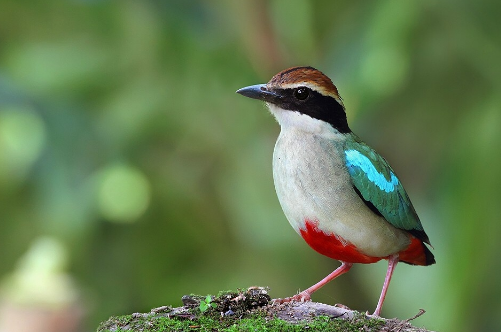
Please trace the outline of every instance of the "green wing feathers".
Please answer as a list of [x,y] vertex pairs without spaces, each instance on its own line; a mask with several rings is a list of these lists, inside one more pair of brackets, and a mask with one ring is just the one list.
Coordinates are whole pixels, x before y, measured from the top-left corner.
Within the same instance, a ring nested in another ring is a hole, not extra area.
[[429,243],[429,240],[426,234],[411,202],[404,188],[392,169],[384,158],[375,152],[374,150],[354,136],[355,140],[349,140],[345,146],[345,161],[354,186],[363,199],[370,208],[374,209],[390,223],[397,228],[405,230],[409,232],[424,242]]

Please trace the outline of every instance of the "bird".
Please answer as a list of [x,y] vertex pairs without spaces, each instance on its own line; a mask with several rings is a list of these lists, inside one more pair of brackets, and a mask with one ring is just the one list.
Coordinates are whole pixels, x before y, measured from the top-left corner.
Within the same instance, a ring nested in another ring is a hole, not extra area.
[[249,86],[236,90],[238,94],[265,102],[281,129],[273,150],[273,179],[279,202],[289,223],[311,248],[321,254],[341,262],[340,266],[316,284],[289,298],[277,299],[279,303],[294,301],[311,301],[311,295],[330,281],[349,271],[353,264],[370,264],[384,259],[388,261],[388,267],[379,299],[373,315],[380,316],[384,300],[395,268],[398,262],[414,265],[427,266],[435,263],[434,255],[426,245],[432,246],[412,203],[397,175],[386,160],[372,148],[361,140],[349,127],[344,104],[333,81],[320,71],[310,66],[299,66],[284,70],[273,76],[268,83]]

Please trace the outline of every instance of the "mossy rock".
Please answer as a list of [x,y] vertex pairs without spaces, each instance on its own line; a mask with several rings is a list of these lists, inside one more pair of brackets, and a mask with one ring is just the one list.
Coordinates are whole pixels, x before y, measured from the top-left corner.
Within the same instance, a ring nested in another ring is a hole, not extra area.
[[386,320],[378,317],[374,317],[344,308],[313,302],[292,302],[281,304],[272,304],[266,288],[259,287],[252,287],[246,290],[220,292],[217,296],[186,295],[182,297],[183,307],[174,308],[169,306],[152,309],[150,313],[136,313],[131,315],[112,317],[99,325],[98,332],[117,332],[126,331],[130,332],[191,331],[315,331],[417,331],[423,332],[428,330],[413,327],[408,321],[401,321],[396,319]]

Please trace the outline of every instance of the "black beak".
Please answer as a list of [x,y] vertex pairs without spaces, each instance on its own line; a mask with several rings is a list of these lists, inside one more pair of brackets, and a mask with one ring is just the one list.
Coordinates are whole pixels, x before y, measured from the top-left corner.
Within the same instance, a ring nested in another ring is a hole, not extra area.
[[282,97],[274,92],[267,89],[266,84],[260,84],[256,85],[245,87],[238,90],[235,92],[244,96],[255,99],[261,100],[267,102],[273,103],[277,103]]

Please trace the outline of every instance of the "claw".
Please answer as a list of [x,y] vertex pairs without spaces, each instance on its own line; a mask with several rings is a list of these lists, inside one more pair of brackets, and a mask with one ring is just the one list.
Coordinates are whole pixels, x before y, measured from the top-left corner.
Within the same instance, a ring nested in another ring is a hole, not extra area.
[[281,304],[291,302],[306,302],[311,301],[311,297],[310,293],[304,291],[291,297],[283,298],[284,299],[281,298],[273,299],[273,304]]

